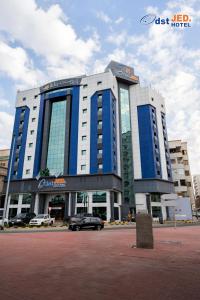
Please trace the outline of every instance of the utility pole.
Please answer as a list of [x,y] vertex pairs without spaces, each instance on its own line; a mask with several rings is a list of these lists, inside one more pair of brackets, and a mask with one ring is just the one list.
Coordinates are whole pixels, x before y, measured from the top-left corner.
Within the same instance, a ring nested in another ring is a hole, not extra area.
[[4,221],[6,217],[6,213],[8,204],[9,188],[10,184],[11,174],[12,167],[13,157],[15,145],[15,138],[16,140],[15,134],[13,138],[13,143],[11,155],[10,164],[8,172],[8,177],[6,190],[6,194],[4,206],[3,216],[2,223],[3,229],[4,227]]

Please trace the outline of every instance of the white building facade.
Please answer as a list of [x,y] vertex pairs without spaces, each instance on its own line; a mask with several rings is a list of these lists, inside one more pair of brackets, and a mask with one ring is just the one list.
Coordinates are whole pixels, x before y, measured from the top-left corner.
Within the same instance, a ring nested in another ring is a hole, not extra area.
[[166,214],[160,200],[161,195],[173,192],[173,186],[166,125],[164,100],[160,94],[151,88],[144,88],[140,86],[139,79],[134,73],[133,68],[112,61],[103,73],[55,81],[38,88],[17,93],[16,112],[11,149],[14,146],[14,151],[7,216],[12,216],[20,212],[33,211],[37,214],[50,212],[58,219],[64,219],[76,214],[84,212],[98,215],[107,221],[125,219],[130,211],[133,215],[140,210],[146,210],[155,217]]

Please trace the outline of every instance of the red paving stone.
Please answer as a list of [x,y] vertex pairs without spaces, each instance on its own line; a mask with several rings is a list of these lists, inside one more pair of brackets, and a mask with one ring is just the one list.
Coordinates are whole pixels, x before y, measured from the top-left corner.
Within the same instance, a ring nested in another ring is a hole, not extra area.
[[200,227],[162,228],[154,228],[155,249],[151,250],[131,248],[135,241],[135,230],[113,230],[70,232],[0,234],[0,300],[7,300],[40,300],[44,299],[65,300],[91,299],[96,300],[129,299],[180,300],[193,300],[200,299]]

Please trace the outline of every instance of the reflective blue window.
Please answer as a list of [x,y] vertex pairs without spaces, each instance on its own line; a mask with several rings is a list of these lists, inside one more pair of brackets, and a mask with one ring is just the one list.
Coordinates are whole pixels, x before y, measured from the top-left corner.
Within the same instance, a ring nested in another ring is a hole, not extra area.
[[64,158],[65,136],[65,131],[66,109],[66,101],[60,101],[56,102],[53,102],[52,107],[49,138],[48,150],[47,161],[47,167],[52,175],[55,173],[63,173],[64,165]]

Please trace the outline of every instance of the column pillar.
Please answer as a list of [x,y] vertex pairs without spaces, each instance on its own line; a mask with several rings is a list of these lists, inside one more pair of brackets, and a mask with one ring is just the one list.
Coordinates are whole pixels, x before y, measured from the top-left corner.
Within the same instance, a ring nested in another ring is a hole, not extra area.
[[64,216],[64,220],[68,219],[70,214],[69,213],[69,193],[65,193],[65,201]]
[[35,203],[35,199],[36,195],[35,193],[31,193],[31,197],[30,210],[31,213],[34,212]]
[[88,192],[88,199],[89,203],[88,204],[88,213],[92,214],[93,212],[93,205],[92,207],[93,201],[92,196],[92,192]]
[[39,213],[39,195],[37,192],[35,195],[35,199],[34,212],[36,215]]
[[46,195],[44,194],[40,194],[39,197],[39,209],[38,213],[41,214],[45,213],[44,212],[45,203]]
[[[9,194],[9,196],[8,196],[8,203],[7,203],[7,207],[4,206],[4,209],[6,209],[6,217],[8,219],[8,216],[9,216],[10,198],[11,198],[11,195]],[[5,205],[5,204],[4,205]]]
[[107,202],[106,200],[107,204],[107,221],[110,222],[111,216],[111,208],[110,204],[111,206],[110,199],[110,192],[106,192],[106,198]]
[[109,192],[110,196],[110,219],[113,220],[114,220],[114,192],[111,191]]
[[71,195],[71,216],[74,216],[75,214],[76,200],[76,192],[72,192]]

